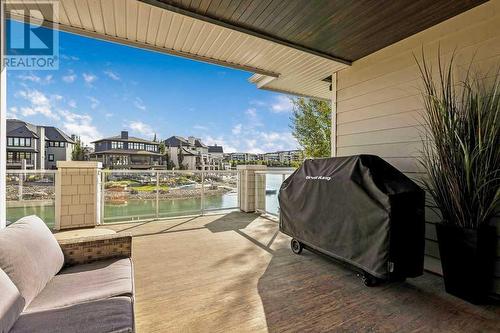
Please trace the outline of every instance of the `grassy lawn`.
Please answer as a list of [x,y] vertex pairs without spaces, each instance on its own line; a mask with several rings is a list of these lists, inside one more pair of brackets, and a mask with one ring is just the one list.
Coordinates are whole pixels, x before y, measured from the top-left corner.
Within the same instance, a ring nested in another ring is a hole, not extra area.
[[[141,192],[154,192],[152,191],[156,190],[156,185],[143,185],[141,186],[137,186],[133,187],[133,189]],[[157,188],[159,188],[159,190],[168,191],[169,187],[165,185],[161,185]]]

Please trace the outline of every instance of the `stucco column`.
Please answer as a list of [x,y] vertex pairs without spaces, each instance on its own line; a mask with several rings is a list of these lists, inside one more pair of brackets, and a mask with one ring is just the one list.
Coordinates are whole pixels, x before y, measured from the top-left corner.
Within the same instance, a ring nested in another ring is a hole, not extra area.
[[241,211],[246,212],[255,212],[257,207],[257,202],[256,198],[260,198],[263,196],[258,194],[255,189],[262,189],[263,187],[265,197],[265,186],[258,185],[257,183],[261,183],[263,178],[265,183],[265,178],[256,176],[255,171],[259,171],[266,170],[268,166],[260,165],[238,165],[237,168],[239,172],[239,206]]
[[93,227],[100,223],[100,176],[101,162],[91,161],[58,161],[55,185],[55,229],[59,230],[76,228]]

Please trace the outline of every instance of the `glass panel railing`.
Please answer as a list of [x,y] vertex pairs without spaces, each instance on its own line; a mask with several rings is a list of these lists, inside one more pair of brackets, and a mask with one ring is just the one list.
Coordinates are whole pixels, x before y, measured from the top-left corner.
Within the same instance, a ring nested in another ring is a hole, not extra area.
[[256,199],[257,211],[275,216],[279,216],[279,208],[278,195],[281,185],[285,179],[295,171],[294,169],[275,169],[277,170],[256,171]]
[[55,170],[7,170],[6,195],[6,215],[8,223],[16,222],[19,218],[30,215],[37,215],[46,223],[49,228],[53,228],[55,221]]
[[156,217],[156,209],[157,205],[156,196],[156,190],[157,176],[155,171],[137,171],[107,170],[103,172],[103,223],[130,221],[148,219]]
[[162,171],[159,175],[159,180],[160,188],[158,201],[159,205],[158,218],[171,217],[202,214],[201,213],[202,174],[198,172],[188,171]]
[[105,170],[103,174],[104,183],[103,210],[103,223],[121,222],[194,215],[199,215],[210,211],[229,210],[238,209],[238,171],[194,171],[174,170],[143,171]]
[[238,199],[238,171],[207,171],[203,173],[204,179],[203,204],[203,212],[223,210],[231,210],[239,208]]

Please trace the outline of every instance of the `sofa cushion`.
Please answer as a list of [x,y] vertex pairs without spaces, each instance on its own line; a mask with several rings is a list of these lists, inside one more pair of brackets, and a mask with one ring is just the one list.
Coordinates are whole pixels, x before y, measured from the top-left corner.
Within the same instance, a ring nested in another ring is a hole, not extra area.
[[115,297],[104,300],[82,303],[71,306],[50,310],[22,314],[13,327],[10,333],[58,333],[79,332],[92,333],[121,332],[134,332],[134,319],[132,298],[128,297]]
[[64,262],[64,256],[54,236],[41,219],[35,216],[30,216],[22,218],[7,228],[0,231],[0,266],[14,283],[25,300],[25,308],[42,291],[48,281],[50,281],[61,268]]
[[24,300],[20,294],[17,288],[10,279],[4,271],[0,268],[0,333],[7,333],[13,325],[21,313],[25,305]]
[[105,260],[92,263],[65,268],[48,283],[44,289],[31,303],[25,310],[27,313],[63,307],[89,301],[100,300],[116,296],[133,296],[133,279],[132,264],[130,258],[118,259]]

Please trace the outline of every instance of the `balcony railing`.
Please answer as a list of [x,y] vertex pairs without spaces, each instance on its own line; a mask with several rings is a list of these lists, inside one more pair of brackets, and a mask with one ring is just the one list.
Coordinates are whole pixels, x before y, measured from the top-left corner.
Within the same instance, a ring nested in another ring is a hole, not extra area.
[[105,170],[101,172],[102,178],[101,214],[103,223],[125,222],[181,216],[198,215],[217,210],[233,210],[238,208],[238,171],[213,171],[147,170],[143,171],[129,170]]
[[[216,211],[232,211],[240,208],[240,171],[236,170],[99,170],[98,175],[100,181],[97,199],[100,203],[99,220],[103,223],[117,223],[160,219],[183,216],[194,216]],[[52,228],[55,223],[55,199],[57,170],[7,170],[7,220],[13,222],[24,216],[34,214],[39,216]],[[257,212],[279,216],[278,194],[281,183],[295,170],[289,169],[255,170],[255,208]]]
[[6,215],[8,221],[13,222],[24,216],[31,215],[37,215],[43,219],[49,227],[53,227],[55,219],[55,170],[7,170],[6,194],[7,204]]
[[279,210],[278,195],[281,185],[287,177],[291,175],[296,170],[292,168],[275,168],[271,169],[255,172],[256,187],[255,198],[257,212],[268,214],[277,217],[279,216]]

